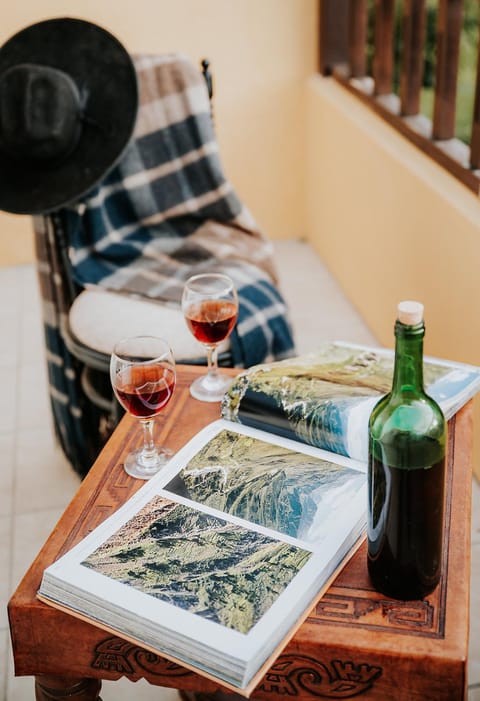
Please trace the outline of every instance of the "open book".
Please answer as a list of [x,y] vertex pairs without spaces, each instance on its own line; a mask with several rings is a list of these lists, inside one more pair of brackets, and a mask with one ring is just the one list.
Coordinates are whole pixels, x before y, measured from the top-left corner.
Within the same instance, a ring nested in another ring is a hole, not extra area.
[[[392,384],[394,357],[394,351],[339,342],[323,344],[317,351],[295,358],[252,367],[238,375],[222,402],[222,416],[229,420],[256,427],[365,462],[368,456],[368,423],[371,412],[380,397],[390,391]],[[480,367],[431,358],[424,358],[424,382],[427,393],[437,401],[447,420],[480,390]]]
[[220,419],[201,431],[171,459],[167,467],[144,485],[121,508],[45,571],[39,592],[39,599],[118,634],[248,696],[340,569],[363,540],[366,515],[366,465],[259,430]]

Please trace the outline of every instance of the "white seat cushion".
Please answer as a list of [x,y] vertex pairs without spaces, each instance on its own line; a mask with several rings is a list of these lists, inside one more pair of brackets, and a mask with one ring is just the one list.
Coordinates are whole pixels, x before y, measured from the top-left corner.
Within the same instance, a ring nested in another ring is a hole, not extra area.
[[[177,360],[191,360],[206,357],[205,349],[191,334],[184,319],[181,309],[146,300],[133,298],[112,292],[95,289],[84,290],[75,300],[69,312],[69,324],[72,332],[85,346],[110,355],[116,342],[126,337],[141,335],[151,335],[164,337],[170,344]],[[228,339],[218,346],[220,354],[230,348],[230,343]]]

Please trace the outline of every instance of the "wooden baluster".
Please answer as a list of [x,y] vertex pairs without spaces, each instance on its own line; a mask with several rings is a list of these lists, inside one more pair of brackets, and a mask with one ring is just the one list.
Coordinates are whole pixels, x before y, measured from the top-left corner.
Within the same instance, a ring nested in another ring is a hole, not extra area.
[[36,701],[61,701],[61,699],[68,699],[71,701],[100,701],[101,680],[93,679],[74,679],[62,677],[44,676],[37,676],[35,679],[35,697]]
[[334,71],[335,67],[340,65],[345,69],[348,63],[349,58],[348,53],[348,4],[349,0],[320,0],[320,15],[319,68],[320,73],[324,75],[329,75]]
[[476,169],[480,169],[480,40],[478,43],[478,54],[476,78],[475,95],[472,129],[471,138],[470,163],[472,168]]
[[456,98],[459,58],[460,40],[463,18],[463,0],[439,0],[437,32],[436,72],[434,110],[433,123],[433,140],[443,140],[453,138],[455,133]]
[[422,84],[424,56],[426,15],[425,8],[425,0],[405,0],[403,20],[403,49],[400,82],[401,115],[406,116],[418,114],[420,109],[420,96]]
[[395,12],[395,0],[375,0],[375,30],[373,68],[373,76],[375,84],[375,96],[384,95],[392,93],[393,87],[393,76],[394,54],[393,47]]
[[367,23],[368,17],[367,0],[349,0],[349,51],[350,77],[362,77],[366,75],[367,63],[367,55],[366,51],[367,45]]

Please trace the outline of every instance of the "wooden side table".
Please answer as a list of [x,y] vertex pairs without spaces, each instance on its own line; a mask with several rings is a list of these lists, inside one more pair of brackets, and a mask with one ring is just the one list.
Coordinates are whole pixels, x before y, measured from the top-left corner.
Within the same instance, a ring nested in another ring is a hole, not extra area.
[[[466,698],[469,606],[472,410],[470,402],[449,422],[444,563],[441,581],[434,593],[423,600],[411,602],[392,601],[374,591],[368,579],[365,546],[359,549],[254,691],[254,698],[342,699],[357,698],[375,701],[458,701]],[[124,675],[133,681],[143,677],[151,684],[181,689],[183,697],[210,697],[219,687],[213,682],[96,627],[37,601],[36,594],[44,568],[88,533],[142,485],[124,473],[121,458],[142,440],[138,422],[127,415],[121,422],[9,602],[9,616],[16,675],[36,676],[36,701],[67,698],[73,701],[97,701],[102,679],[116,680]],[[219,404],[202,404],[189,396],[188,385],[202,370],[186,366],[180,368],[178,385],[173,402],[158,422],[158,440],[176,450],[209,422],[219,417]]]

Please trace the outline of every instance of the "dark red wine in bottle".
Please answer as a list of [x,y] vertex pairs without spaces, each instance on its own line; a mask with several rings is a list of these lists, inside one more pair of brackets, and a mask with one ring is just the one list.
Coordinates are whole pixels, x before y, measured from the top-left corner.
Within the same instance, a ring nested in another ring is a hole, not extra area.
[[378,402],[371,414],[369,424],[368,505],[368,571],[373,584],[378,591],[394,598],[406,600],[419,599],[433,591],[440,579],[442,562],[446,425],[442,411],[436,402],[425,393],[423,383],[423,341],[425,330],[423,319],[423,306],[417,302],[403,302],[399,304],[395,332],[395,358],[392,391]]

